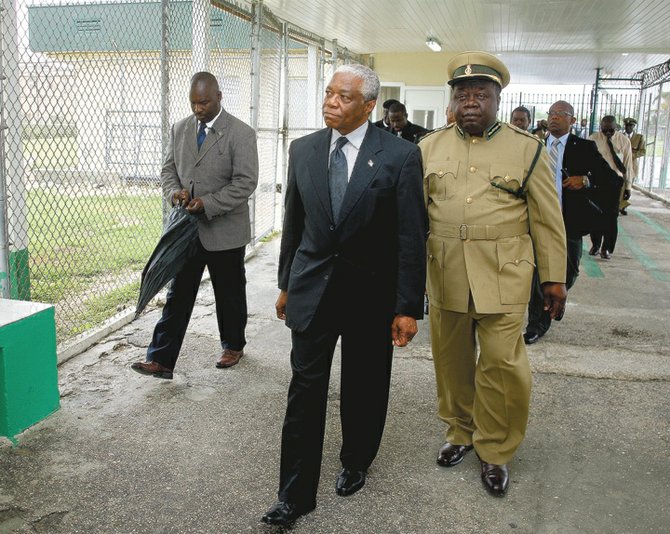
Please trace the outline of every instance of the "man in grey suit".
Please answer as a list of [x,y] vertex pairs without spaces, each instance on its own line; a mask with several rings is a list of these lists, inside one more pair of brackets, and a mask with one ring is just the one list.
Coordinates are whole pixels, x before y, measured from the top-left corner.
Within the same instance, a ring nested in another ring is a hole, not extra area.
[[168,294],[161,318],[156,325],[145,362],[134,362],[131,367],[139,373],[171,379],[193,308],[205,265],[209,271],[214,291],[219,332],[223,351],[215,367],[224,368],[237,364],[243,353],[247,318],[246,283],[244,262],[245,248],[251,238],[248,200],[256,188],[258,179],[258,160],[256,134],[251,127],[226,112],[221,106],[221,94],[216,78],[209,72],[199,72],[192,76],[190,94],[192,115],[176,123],[171,131],[168,149],[161,175],[164,198],[174,205],[181,204],[198,217],[198,250],[177,275]]
[[417,332],[416,320],[422,318],[425,282],[425,246],[427,219],[423,198],[421,157],[418,148],[367,122],[376,101],[380,82],[372,70],[359,64],[338,67],[326,89],[322,112],[327,128],[294,141],[290,147],[284,223],[279,261],[277,315],[291,329],[292,343],[291,359],[292,375],[282,435],[279,499],[262,518],[262,522],[286,526],[315,508],[323,445],[330,368],[337,339],[342,336],[340,410],[342,426],[341,471],[335,483],[337,495],[350,496],[364,486],[367,470],[377,454],[384,427],[388,400],[393,346],[405,346]]

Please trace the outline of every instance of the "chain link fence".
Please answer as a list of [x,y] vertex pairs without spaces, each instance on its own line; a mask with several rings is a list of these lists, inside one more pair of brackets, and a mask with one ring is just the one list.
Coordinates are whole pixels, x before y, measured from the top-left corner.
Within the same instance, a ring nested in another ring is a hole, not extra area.
[[115,0],[104,3],[61,1],[2,0],[0,15],[0,279],[0,296],[55,304],[59,350],[108,323],[130,317],[139,287],[140,273],[160,235],[165,207],[160,194],[160,171],[170,124],[191,113],[188,97],[189,81],[194,72],[207,69],[218,77],[224,108],[257,130],[260,165],[259,185],[251,201],[253,245],[276,229],[281,218],[281,190],[286,150],[290,139],[322,126],[320,111],[324,80],[337,64],[360,59],[321,38],[277,19],[261,2]]

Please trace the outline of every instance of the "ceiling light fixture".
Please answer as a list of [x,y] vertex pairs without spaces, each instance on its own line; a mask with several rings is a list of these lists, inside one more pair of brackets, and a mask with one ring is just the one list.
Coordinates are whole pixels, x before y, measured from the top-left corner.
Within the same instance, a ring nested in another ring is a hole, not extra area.
[[440,52],[442,48],[441,46],[441,42],[437,39],[433,37],[427,37],[426,41],[426,45],[433,51],[436,52]]

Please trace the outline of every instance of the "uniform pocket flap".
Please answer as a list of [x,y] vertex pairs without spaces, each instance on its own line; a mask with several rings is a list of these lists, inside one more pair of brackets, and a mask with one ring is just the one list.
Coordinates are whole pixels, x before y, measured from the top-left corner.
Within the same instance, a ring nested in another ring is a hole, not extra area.
[[426,167],[424,175],[427,177],[433,175],[440,177],[450,174],[452,174],[454,178],[458,175],[459,161],[455,160],[447,160],[443,161],[431,161]]
[[512,242],[498,242],[496,246],[498,258],[498,264],[499,272],[503,270],[506,266],[515,267],[526,265],[535,266],[533,258],[526,253],[526,248],[519,239]]
[[490,182],[496,187],[512,193],[516,193],[520,190],[523,183],[523,168],[519,167],[495,163],[490,166]]

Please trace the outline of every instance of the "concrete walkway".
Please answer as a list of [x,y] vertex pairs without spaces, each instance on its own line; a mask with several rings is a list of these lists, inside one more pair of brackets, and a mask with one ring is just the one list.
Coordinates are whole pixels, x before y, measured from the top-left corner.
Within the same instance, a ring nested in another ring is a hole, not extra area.
[[[582,274],[571,292],[565,319],[528,351],[535,376],[528,434],[511,466],[511,488],[503,500],[487,496],[479,479],[478,463],[473,453],[454,469],[439,468],[434,461],[443,437],[443,426],[437,419],[434,381],[427,322],[409,348],[396,350],[387,431],[364,490],[347,499],[334,495],[340,438],[338,409],[339,357],[333,370],[322,475],[317,510],[295,523],[295,533],[473,533],[668,532],[670,523],[670,231],[670,209],[635,192],[628,217],[622,217],[619,244],[610,263],[584,256]],[[219,351],[212,293],[208,282],[203,285],[173,382],[132,373],[128,364],[143,357],[160,310],[154,309],[88,351],[60,366],[61,410],[20,435],[16,446],[0,441],[0,532],[92,533],[273,532],[258,521],[275,499],[278,476],[280,433],[289,378],[289,331],[274,316],[278,239],[264,245],[248,264],[250,314],[246,355],[236,368],[221,371],[213,367]]]

